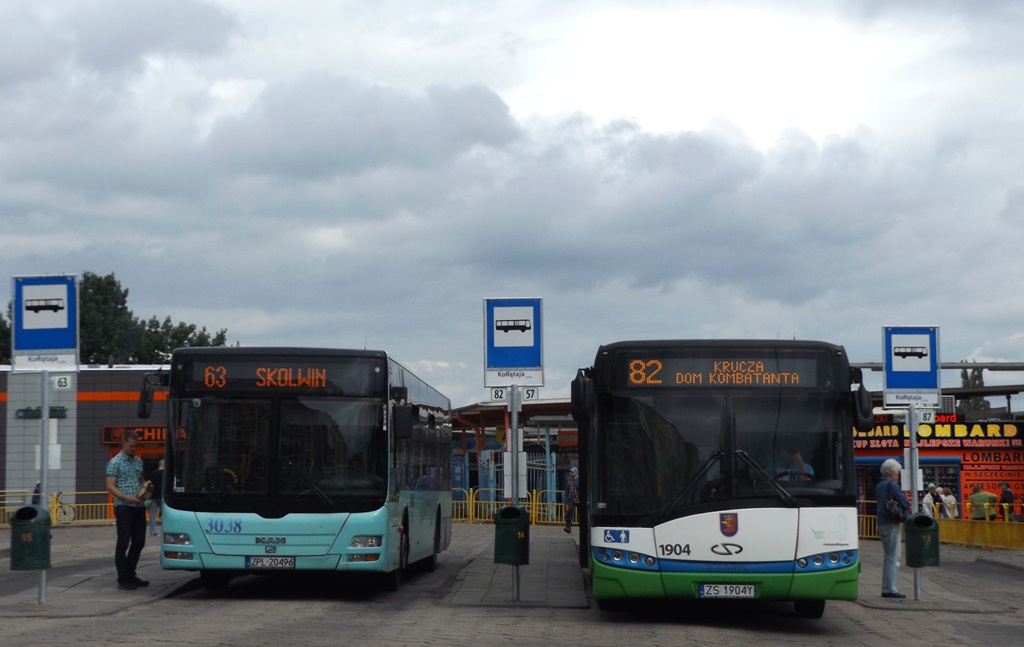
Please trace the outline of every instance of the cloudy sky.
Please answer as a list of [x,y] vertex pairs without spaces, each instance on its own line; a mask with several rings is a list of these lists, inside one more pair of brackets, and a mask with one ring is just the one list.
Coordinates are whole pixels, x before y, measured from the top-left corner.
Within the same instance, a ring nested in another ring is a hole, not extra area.
[[[939,325],[942,361],[1024,361],[1024,7],[1018,2],[888,1],[458,1],[86,0],[75,2],[0,0],[0,275],[116,273],[136,317],[167,316],[227,332],[231,343],[382,348],[446,392],[457,407],[489,398],[483,386],[483,300],[502,297],[543,297],[546,398],[567,397],[569,380],[603,342],[644,338],[801,338],[843,343],[854,362],[880,362],[884,325]],[[988,373],[986,383],[1023,382],[1024,376]]]

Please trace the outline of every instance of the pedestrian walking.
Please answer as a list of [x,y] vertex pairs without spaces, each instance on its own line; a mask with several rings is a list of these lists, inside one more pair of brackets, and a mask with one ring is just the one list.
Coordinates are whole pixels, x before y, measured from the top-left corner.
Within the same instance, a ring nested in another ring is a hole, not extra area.
[[578,510],[580,502],[579,483],[579,471],[577,467],[572,467],[567,477],[566,486],[563,496],[565,524],[564,528],[564,532],[571,533],[571,525],[575,522],[578,515]]

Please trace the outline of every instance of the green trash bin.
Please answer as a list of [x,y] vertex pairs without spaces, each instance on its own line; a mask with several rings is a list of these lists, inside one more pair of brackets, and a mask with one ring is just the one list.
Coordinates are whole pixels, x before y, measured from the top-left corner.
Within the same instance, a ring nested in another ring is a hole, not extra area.
[[11,541],[11,570],[44,570],[50,568],[51,520],[49,513],[45,507],[37,505],[26,505],[16,510],[10,520],[12,534]]
[[906,566],[913,567],[939,566],[939,530],[937,520],[926,514],[921,513],[910,516],[904,523],[904,528],[906,559]]
[[493,517],[495,528],[494,559],[495,563],[515,565],[525,565],[529,563],[529,515],[527,510],[520,506],[509,505],[498,510]]

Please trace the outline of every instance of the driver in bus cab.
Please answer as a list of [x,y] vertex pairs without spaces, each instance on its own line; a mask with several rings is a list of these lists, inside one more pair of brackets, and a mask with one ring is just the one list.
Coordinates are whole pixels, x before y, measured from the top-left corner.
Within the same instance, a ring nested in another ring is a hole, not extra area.
[[814,473],[813,467],[804,461],[799,446],[794,442],[782,444],[778,451],[778,458],[769,471],[778,480],[800,480],[809,481],[813,479]]

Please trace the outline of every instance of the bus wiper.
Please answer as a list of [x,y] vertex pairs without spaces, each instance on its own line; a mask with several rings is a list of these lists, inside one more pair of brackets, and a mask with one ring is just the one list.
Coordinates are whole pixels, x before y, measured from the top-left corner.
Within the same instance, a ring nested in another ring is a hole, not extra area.
[[294,469],[299,475],[301,479],[300,483],[305,486],[308,490],[312,492],[325,504],[330,506],[334,505],[333,500],[317,486],[313,479],[303,468],[288,460],[287,466]]
[[762,467],[744,450],[738,449],[733,452],[749,467],[757,474],[766,480],[769,485],[783,501],[788,507],[798,507],[799,505],[795,498],[784,488]]
[[211,501],[217,504],[223,503],[231,495],[233,490],[231,482],[226,482],[219,491],[209,493]]
[[333,500],[314,483],[310,477],[306,477],[306,484],[311,491],[325,504],[330,506],[334,504]]
[[680,491],[669,504],[650,517],[643,520],[645,523],[650,520],[654,520],[663,521],[668,519],[670,515],[696,486],[703,482],[703,477],[710,469],[715,462],[721,459],[723,453],[717,450],[705,461],[694,475],[687,482]]

